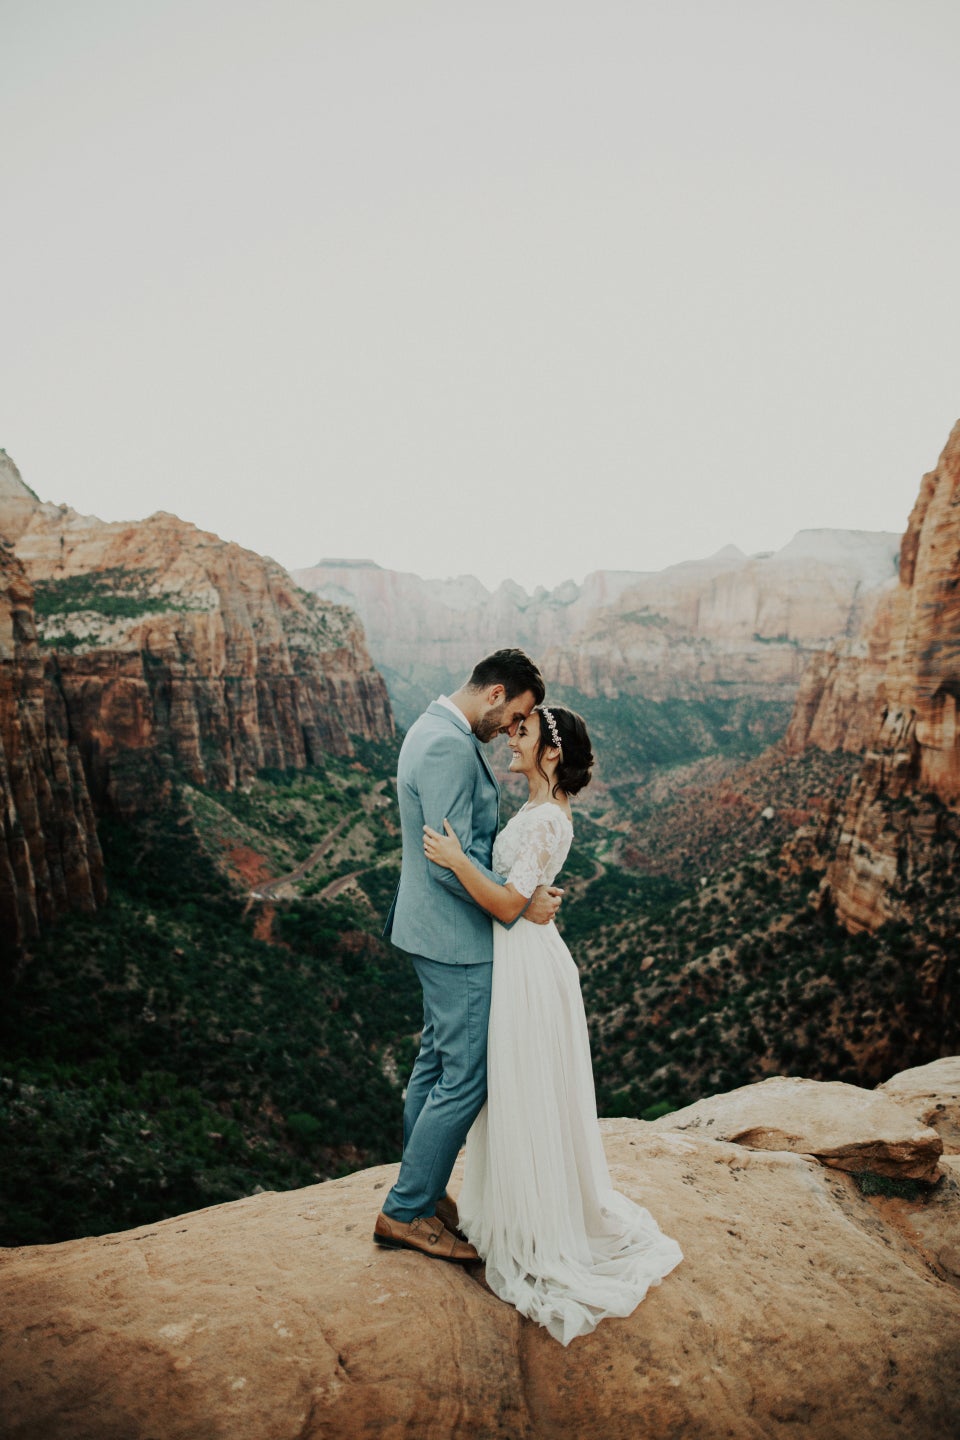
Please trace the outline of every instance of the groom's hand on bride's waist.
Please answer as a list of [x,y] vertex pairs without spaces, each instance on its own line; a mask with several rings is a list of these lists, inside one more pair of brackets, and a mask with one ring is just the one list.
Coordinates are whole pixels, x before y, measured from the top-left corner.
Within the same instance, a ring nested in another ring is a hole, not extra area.
[[534,892],[528,905],[523,912],[523,918],[534,923],[543,925],[551,922],[555,917],[560,907],[563,891],[560,887],[553,886],[547,887],[540,884]]

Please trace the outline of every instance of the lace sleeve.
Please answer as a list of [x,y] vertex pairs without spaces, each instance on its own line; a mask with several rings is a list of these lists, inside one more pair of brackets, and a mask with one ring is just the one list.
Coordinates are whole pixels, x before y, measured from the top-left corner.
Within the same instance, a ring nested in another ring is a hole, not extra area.
[[569,848],[570,838],[569,822],[557,806],[543,805],[532,811],[526,819],[519,849],[507,876],[507,882],[528,899],[540,883],[551,883],[561,866]]

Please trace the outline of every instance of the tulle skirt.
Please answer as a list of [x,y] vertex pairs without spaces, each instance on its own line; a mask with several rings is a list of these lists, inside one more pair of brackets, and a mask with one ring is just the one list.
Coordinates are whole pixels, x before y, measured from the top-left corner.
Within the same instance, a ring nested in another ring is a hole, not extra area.
[[539,926],[521,919],[509,930],[495,922],[492,996],[488,1043],[488,1101],[468,1134],[464,1178],[458,1203],[461,1227],[485,1260],[487,1284],[497,1295],[543,1326],[562,1344],[590,1331],[605,1317],[626,1317],[683,1258],[678,1244],[662,1233],[650,1212],[612,1189],[598,1126],[588,1034],[576,965],[554,924]]

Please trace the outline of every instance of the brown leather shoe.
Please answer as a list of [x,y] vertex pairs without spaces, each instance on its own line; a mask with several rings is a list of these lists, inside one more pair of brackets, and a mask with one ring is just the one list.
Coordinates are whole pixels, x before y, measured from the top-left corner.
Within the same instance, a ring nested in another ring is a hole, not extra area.
[[475,1248],[467,1242],[461,1241],[448,1231],[437,1216],[420,1216],[409,1223],[387,1216],[382,1211],[376,1219],[373,1239],[377,1244],[392,1248],[409,1248],[435,1258],[461,1263],[477,1262],[480,1258]]
[[457,1203],[448,1192],[437,1201],[435,1213],[447,1230],[460,1239],[466,1241],[466,1237],[460,1228],[460,1223]]

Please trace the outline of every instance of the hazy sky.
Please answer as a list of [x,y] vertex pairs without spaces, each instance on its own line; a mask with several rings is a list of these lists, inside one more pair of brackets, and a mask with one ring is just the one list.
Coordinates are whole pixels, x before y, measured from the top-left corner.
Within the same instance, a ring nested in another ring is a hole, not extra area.
[[956,99],[960,6],[956,0],[383,0],[0,0],[1,441],[39,495],[114,520],[168,509],[296,568],[326,556],[367,556],[393,568],[550,584],[600,568],[654,568],[735,542],[748,550],[778,548],[803,526],[903,529],[918,487],[960,413],[960,127]]

